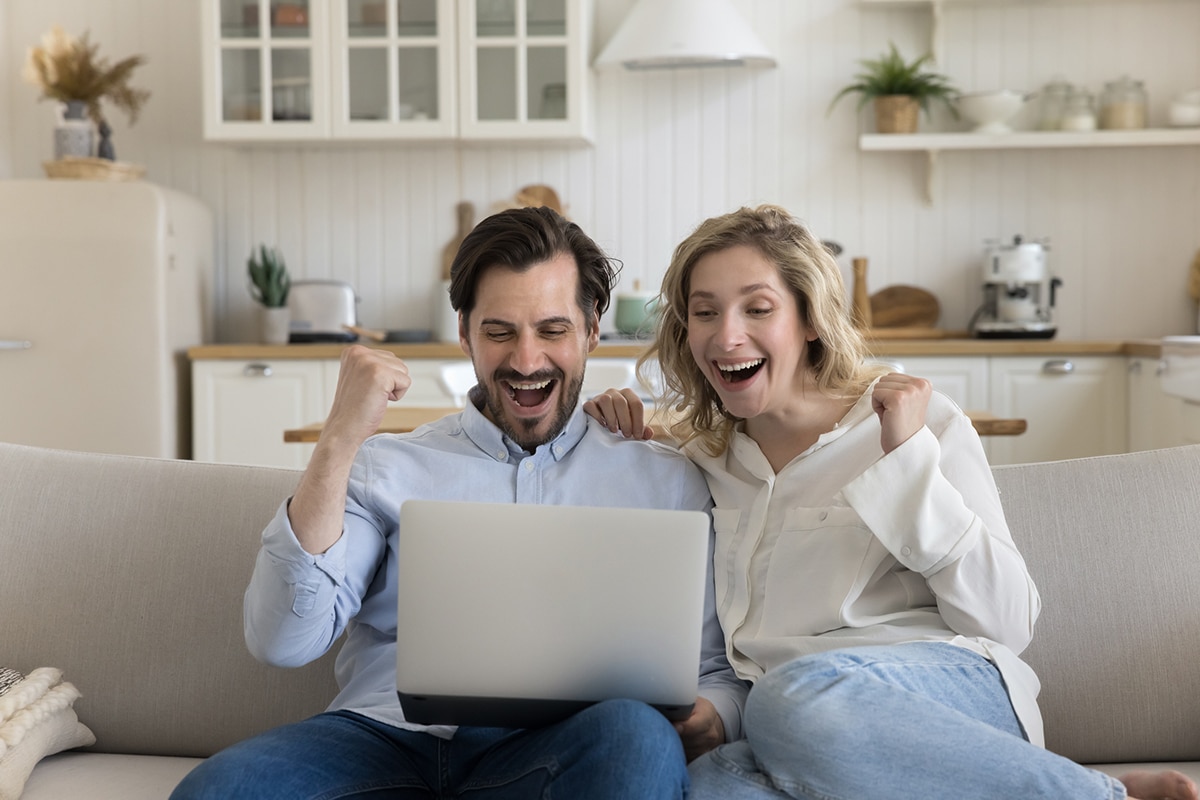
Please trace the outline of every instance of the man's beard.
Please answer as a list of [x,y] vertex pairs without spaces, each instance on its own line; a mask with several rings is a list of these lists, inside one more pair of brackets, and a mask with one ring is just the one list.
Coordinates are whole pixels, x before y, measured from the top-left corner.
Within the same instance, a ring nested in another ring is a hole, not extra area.
[[[562,386],[559,405],[549,413],[553,416],[553,422],[546,434],[539,434],[535,431],[545,418],[512,420],[505,412],[505,397],[500,394],[505,393],[500,376],[495,375],[485,395],[485,402],[491,417],[504,434],[526,451],[532,453],[541,445],[553,440],[562,432],[578,404],[583,382],[582,372],[567,386],[561,376],[553,376]],[[503,376],[503,380],[530,381],[552,376],[518,376],[510,373]]]

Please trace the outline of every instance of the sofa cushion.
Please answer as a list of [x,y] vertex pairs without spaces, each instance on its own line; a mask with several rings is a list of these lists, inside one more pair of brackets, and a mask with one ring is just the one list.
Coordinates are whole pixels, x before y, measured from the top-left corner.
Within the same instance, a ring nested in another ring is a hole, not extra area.
[[1195,579],[1200,559],[1200,445],[1059,462],[993,468],[1010,529],[1040,591],[1044,606],[1031,644],[1023,655],[1043,681],[1039,704],[1043,711],[1047,748],[1084,763],[1200,760],[1200,580]]
[[0,443],[0,618],[4,664],[25,672],[47,663],[63,670],[83,694],[75,709],[98,739],[94,751],[203,757],[260,731],[322,711],[336,694],[331,655],[295,671],[261,665],[249,655],[242,636],[242,599],[260,542],[261,531],[282,500],[294,490],[298,471],[59,451]]
[[0,800],[17,800],[21,795],[27,779],[40,760],[46,756],[72,748],[93,744],[96,738],[87,727],[80,723],[72,706],[80,694],[74,686],[62,680],[61,670],[42,667],[25,676],[10,668],[0,668]]
[[195,758],[104,754],[89,752],[66,752],[44,759],[29,779],[21,800],[64,800],[68,798],[86,798],[90,800],[165,800],[181,780],[203,760]]

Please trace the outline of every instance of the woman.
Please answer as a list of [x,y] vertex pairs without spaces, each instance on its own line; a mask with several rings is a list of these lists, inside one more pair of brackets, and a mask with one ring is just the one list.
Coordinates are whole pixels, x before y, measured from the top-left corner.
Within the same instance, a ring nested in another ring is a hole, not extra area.
[[[678,247],[664,278],[656,339],[641,362],[657,358],[666,385],[663,402],[681,415],[671,431],[704,472],[715,501],[717,603],[731,661],[741,677],[754,683],[745,711],[745,740],[722,746],[692,762],[693,798],[872,798],[1162,797],[1197,800],[1196,786],[1178,772],[1133,772],[1115,780],[1043,749],[1036,676],[1016,655],[1029,643],[1040,607],[1039,595],[1012,540],[984,452],[968,417],[926,381],[868,365],[863,339],[852,326],[839,266],[815,236],[780,207],[762,206],[707,220]],[[587,403],[587,410],[614,430],[650,436],[634,393],[611,391]]]

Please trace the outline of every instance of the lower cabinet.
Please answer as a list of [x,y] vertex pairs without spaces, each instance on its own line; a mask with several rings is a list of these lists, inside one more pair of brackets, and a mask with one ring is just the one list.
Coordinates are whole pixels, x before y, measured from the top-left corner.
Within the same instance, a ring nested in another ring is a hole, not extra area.
[[[895,357],[885,355],[878,358],[907,373],[924,377],[965,410],[1026,419],[1028,430],[1019,436],[985,436],[982,442],[992,464],[1026,463],[1114,453],[1200,441],[1200,406],[1160,393],[1155,359],[1127,359],[1123,356],[941,356]],[[193,450],[195,460],[304,468],[314,445],[283,442],[283,432],[324,419],[335,394],[339,364],[337,359],[283,359],[275,360],[200,360],[193,362]],[[442,374],[446,366],[467,364],[463,359],[408,359],[412,385],[399,405],[445,407],[459,404],[462,379]],[[632,371],[633,359],[590,359],[583,394],[586,398],[610,386],[639,385]],[[650,387],[639,386],[648,397]]]
[[303,469],[311,455],[314,445],[283,442],[283,430],[303,426],[322,419],[327,411],[325,365],[323,361],[281,359],[238,361],[223,360],[197,361],[192,363],[193,412],[193,459],[200,461],[239,463]]
[[1125,452],[1127,448],[1127,394],[1125,358],[1104,356],[1060,357],[1046,356],[989,357],[990,411],[997,416],[1025,418],[1028,424],[1026,432],[1018,436],[993,437],[989,447],[992,464],[1038,462]]
[[[284,442],[283,432],[325,419],[335,394],[340,362],[336,359],[279,359],[275,360],[200,360],[192,362],[193,406],[193,459],[200,461],[252,464],[302,469],[311,457],[314,444]],[[406,362],[413,385],[397,405],[440,407],[455,406],[455,400],[442,382],[442,366],[458,361],[410,358]]]

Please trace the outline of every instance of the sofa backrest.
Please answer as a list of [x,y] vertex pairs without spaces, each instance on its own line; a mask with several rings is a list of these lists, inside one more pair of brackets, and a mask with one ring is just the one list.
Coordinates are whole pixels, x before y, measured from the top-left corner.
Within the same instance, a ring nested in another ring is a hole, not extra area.
[[81,720],[95,732],[100,752],[203,756],[270,727],[322,711],[336,694],[330,655],[296,671],[263,666],[249,655],[242,636],[242,599],[259,545],[261,530],[282,501],[294,490],[299,473],[287,470],[69,452],[0,443],[0,664],[26,673],[40,666],[60,668],[84,695],[74,706]]
[[1048,748],[1083,763],[1200,760],[1200,447],[1195,446],[1065,461],[993,468],[1010,529],[1040,591],[1044,607],[1032,643],[1023,655],[1042,679],[1041,705]]

